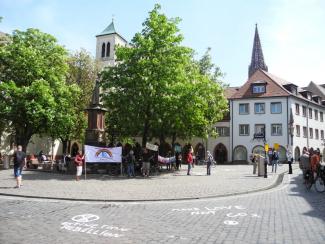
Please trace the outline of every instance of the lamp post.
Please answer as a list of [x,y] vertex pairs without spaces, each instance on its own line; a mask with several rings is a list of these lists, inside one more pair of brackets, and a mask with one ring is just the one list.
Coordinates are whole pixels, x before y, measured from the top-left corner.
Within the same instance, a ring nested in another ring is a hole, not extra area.
[[265,137],[263,141],[264,143],[264,149],[265,153],[264,162],[264,178],[267,178],[267,152],[269,148],[269,145],[267,144],[266,143]]

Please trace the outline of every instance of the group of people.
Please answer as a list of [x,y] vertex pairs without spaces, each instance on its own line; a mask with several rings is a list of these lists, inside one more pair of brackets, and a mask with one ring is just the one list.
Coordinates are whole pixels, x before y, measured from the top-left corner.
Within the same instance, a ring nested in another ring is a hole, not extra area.
[[308,171],[311,171],[312,175],[313,173],[314,178],[316,178],[317,172],[317,170],[320,165],[321,160],[320,155],[320,150],[318,149],[314,150],[313,148],[310,148],[308,151],[306,147],[305,149],[304,147],[303,152],[299,159],[299,166],[300,168],[303,172],[304,180],[306,177],[306,175]]
[[[189,146],[187,151],[186,158],[186,162],[188,166],[187,175],[191,175],[191,169],[194,167],[195,163],[195,158],[193,156],[194,151],[192,146]],[[208,155],[206,164],[207,170],[207,175],[211,175],[211,167],[213,163],[215,163],[214,159],[210,152],[208,150],[207,153]]]
[[128,177],[135,177],[135,167],[136,161],[141,162],[141,175],[144,177],[149,177],[151,165],[157,163],[158,153],[158,152],[151,151],[146,148],[143,148],[140,153],[137,154],[139,155],[135,155],[133,148],[129,150],[125,157],[123,157],[127,167],[126,168],[127,173]]
[[[268,153],[267,158],[265,159],[268,164],[272,166],[272,173],[276,173],[279,162],[279,152],[275,149],[271,149],[273,150],[269,150]],[[293,161],[292,153],[288,150],[286,154],[287,161],[289,165],[289,174],[292,174],[292,168],[291,163],[292,165]],[[254,165],[253,172],[253,174],[256,174],[257,163],[258,159],[258,155],[254,154],[251,157],[252,164]]]
[[[17,183],[15,188],[20,188],[22,185],[22,171],[27,165],[26,153],[22,151],[22,147],[23,146],[19,145],[13,156],[14,160],[14,173]],[[151,165],[158,162],[158,152],[149,151],[147,148],[143,148],[140,154],[138,160],[142,161],[141,169],[141,173],[143,177],[149,177],[150,173],[150,169]],[[135,167],[136,159],[134,151],[132,149],[123,157],[126,163],[127,167],[127,173],[128,177],[135,177]],[[75,177],[76,181],[79,181],[82,174],[85,157],[80,150],[74,159],[74,163],[76,167],[76,175]],[[187,175],[191,175],[191,170],[194,166],[195,161],[193,155],[194,152],[193,147],[189,145],[186,154],[184,161],[188,166]],[[176,151],[175,154],[175,163],[174,167],[178,170],[181,168],[182,160],[182,156],[181,152]],[[208,150],[207,171],[207,175],[211,175],[211,166],[214,161],[213,157]],[[39,161],[43,161],[46,160],[44,153],[41,151],[38,156]]]

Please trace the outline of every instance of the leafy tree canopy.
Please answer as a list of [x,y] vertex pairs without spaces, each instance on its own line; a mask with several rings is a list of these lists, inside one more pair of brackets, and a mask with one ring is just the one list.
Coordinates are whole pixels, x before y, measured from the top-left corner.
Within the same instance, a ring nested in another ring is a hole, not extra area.
[[57,138],[61,136],[61,132],[53,130],[73,124],[73,114],[70,109],[75,97],[79,97],[80,92],[78,87],[74,85],[66,85],[65,80],[68,68],[66,63],[67,59],[67,52],[62,46],[58,45],[56,39],[52,36],[35,29],[29,29],[26,31],[14,31],[8,44],[0,47],[0,91],[1,89],[0,99],[1,117],[11,124],[15,132],[16,142],[26,148],[30,139],[33,134],[49,134]]
[[102,76],[102,85],[107,92],[104,96],[104,100],[108,109],[109,128],[120,136],[141,135],[143,146],[150,137],[159,137],[162,141],[167,137],[175,137],[190,138],[194,136],[206,136],[211,125],[221,119],[227,108],[227,102],[223,95],[223,91],[221,85],[213,80],[207,73],[211,70],[211,66],[202,72],[203,66],[193,59],[194,50],[181,45],[183,38],[177,26],[180,20],[178,18],[170,19],[160,12],[160,5],[155,5],[154,9],[150,12],[148,17],[143,24],[142,32],[136,33],[129,47],[118,47],[116,53],[118,65],[107,69]]

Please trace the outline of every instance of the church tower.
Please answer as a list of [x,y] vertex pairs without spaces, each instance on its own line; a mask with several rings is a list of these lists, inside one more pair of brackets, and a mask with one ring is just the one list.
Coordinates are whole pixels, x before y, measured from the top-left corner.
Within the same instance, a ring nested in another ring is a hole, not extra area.
[[248,74],[248,78],[251,77],[251,76],[256,70],[261,69],[265,71],[268,71],[268,68],[265,63],[264,60],[261,44],[258,32],[257,25],[256,23],[254,40],[253,47],[251,60],[251,64],[249,66]]
[[115,46],[118,45],[124,46],[127,45],[127,41],[116,31],[113,19],[109,26],[106,27],[100,34],[96,35],[96,60],[98,60],[102,68],[106,67],[110,67],[114,66],[116,62],[115,59],[116,59],[115,54]]

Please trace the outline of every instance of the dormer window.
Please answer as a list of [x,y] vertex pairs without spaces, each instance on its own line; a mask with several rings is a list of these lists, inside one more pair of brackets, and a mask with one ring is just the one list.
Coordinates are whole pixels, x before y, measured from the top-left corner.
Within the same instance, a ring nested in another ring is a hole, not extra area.
[[253,85],[252,88],[252,92],[255,94],[265,93],[266,89],[265,85]]
[[289,83],[282,86],[288,91],[295,95],[297,95],[297,86],[291,83]]
[[267,82],[262,80],[258,81],[256,81],[252,83],[251,84],[251,89],[253,94],[261,94],[266,92],[266,88]]

